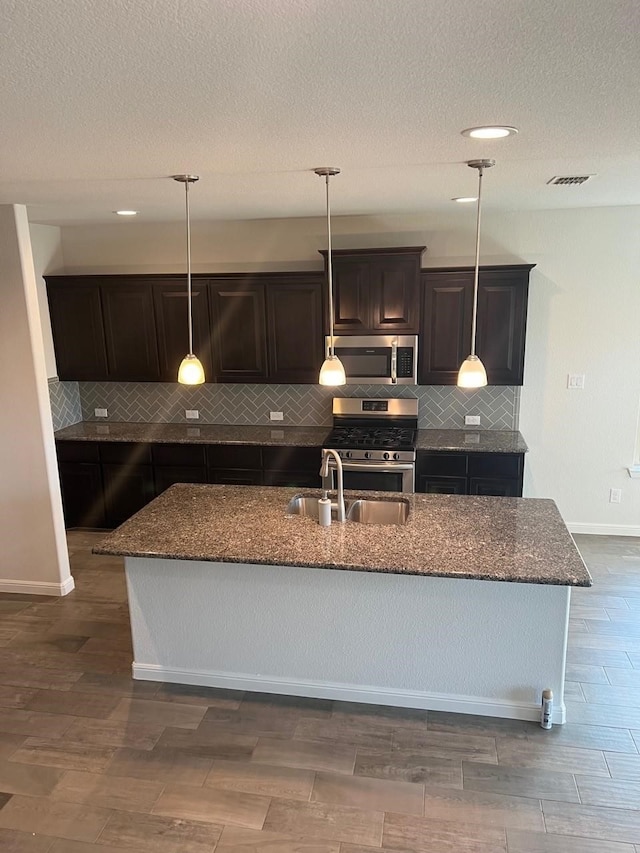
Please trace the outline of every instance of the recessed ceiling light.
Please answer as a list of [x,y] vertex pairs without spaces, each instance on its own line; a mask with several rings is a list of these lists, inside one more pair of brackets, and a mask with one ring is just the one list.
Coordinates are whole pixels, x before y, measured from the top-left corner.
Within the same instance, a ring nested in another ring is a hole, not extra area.
[[481,139],[494,139],[507,137],[518,133],[518,129],[512,126],[480,126],[466,129],[460,132],[464,136]]
[[455,197],[451,199],[451,200],[458,203],[468,203],[475,202],[477,201],[477,197]]
[[119,210],[115,211],[115,213],[120,216],[133,216],[137,215],[140,211],[130,210]]

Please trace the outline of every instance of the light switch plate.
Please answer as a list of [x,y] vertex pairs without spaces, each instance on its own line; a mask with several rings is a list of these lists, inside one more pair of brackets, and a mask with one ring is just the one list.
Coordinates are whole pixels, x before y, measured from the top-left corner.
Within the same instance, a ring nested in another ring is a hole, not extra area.
[[583,390],[585,386],[585,374],[569,374],[567,378],[567,388],[573,390]]
[[94,416],[97,417],[106,418],[108,415],[108,410],[105,408],[95,408],[94,411]]
[[283,421],[283,412],[279,411],[270,411],[270,420],[273,421]]
[[465,415],[465,426],[480,426],[481,420],[481,416],[477,415]]
[[199,419],[199,410],[185,410],[185,415],[187,419]]

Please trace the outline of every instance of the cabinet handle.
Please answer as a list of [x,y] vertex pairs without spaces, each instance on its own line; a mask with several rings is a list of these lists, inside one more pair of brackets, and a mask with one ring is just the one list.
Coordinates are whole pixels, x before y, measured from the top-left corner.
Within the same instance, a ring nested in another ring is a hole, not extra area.
[[398,344],[396,339],[393,339],[391,347],[391,384],[397,384],[397,352]]

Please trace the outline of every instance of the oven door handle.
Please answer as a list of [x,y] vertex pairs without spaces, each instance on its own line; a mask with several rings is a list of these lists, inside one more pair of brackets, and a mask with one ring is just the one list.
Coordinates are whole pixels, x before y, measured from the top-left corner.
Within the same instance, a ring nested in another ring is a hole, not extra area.
[[[411,471],[415,468],[415,463],[409,462],[404,463],[400,462],[358,461],[343,461],[343,470],[347,471],[358,470],[378,471],[383,473],[405,471]],[[337,468],[335,460],[330,459],[329,464],[329,468],[333,470]]]

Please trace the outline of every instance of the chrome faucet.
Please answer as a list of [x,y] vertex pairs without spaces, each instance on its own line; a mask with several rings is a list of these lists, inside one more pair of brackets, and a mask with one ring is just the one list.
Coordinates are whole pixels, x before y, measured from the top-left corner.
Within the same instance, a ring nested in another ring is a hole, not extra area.
[[342,461],[337,451],[333,449],[322,449],[322,461],[320,471],[320,477],[325,478],[329,476],[329,456],[332,455],[336,461],[337,479],[336,501],[331,504],[332,510],[335,506],[337,510],[337,518],[338,522],[345,522],[346,516],[344,498],[344,493],[343,470]]

